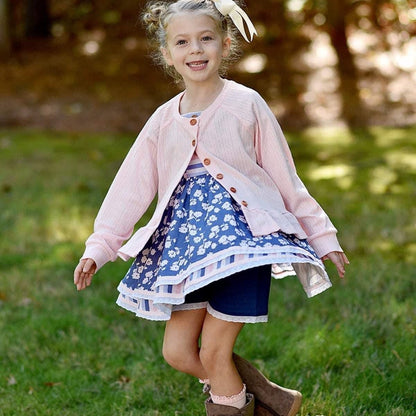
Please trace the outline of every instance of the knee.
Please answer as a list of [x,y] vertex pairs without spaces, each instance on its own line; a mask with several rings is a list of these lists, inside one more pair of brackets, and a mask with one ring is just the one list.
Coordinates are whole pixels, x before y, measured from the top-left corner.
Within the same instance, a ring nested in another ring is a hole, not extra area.
[[162,352],[164,360],[172,367],[175,369],[186,373],[192,370],[193,364],[193,358],[189,351],[185,350],[176,344],[170,344],[165,342],[163,345]]
[[222,349],[220,345],[211,345],[209,346],[202,346],[200,352],[200,357],[201,363],[205,370],[209,374],[216,374],[229,368],[229,366],[232,362],[232,356],[229,351]]
[[166,362],[172,367],[176,369],[180,369],[182,361],[183,361],[183,354],[179,351],[180,350],[173,345],[172,345],[165,342],[163,345],[162,352],[163,357]]

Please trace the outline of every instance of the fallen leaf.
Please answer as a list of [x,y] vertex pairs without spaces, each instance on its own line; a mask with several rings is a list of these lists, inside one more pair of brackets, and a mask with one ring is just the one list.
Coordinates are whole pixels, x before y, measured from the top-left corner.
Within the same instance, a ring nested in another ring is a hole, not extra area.
[[45,382],[44,385],[48,387],[52,387],[62,384],[61,382]]

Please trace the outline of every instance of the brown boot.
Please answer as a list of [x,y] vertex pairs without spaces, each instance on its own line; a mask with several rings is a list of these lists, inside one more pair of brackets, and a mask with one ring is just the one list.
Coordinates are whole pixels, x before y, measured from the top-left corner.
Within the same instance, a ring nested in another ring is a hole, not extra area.
[[268,380],[262,373],[246,360],[234,353],[233,357],[236,367],[246,387],[248,392],[254,394],[256,401],[256,405],[255,416],[294,416],[300,408],[302,399],[301,393],[297,391],[284,388]]
[[205,401],[206,415],[209,416],[254,416],[255,400],[253,394],[247,393],[247,403],[243,408],[239,409],[235,407],[231,406],[222,405],[216,404],[212,402],[211,397]]

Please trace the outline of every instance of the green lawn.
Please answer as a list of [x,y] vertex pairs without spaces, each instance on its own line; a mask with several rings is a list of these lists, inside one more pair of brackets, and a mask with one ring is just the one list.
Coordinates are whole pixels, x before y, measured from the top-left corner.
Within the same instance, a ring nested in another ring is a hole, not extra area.
[[[102,199],[123,157],[135,138],[126,136],[57,134],[9,130],[0,133],[0,415],[79,415],[203,416],[203,395],[197,381],[168,367],[160,356],[163,324],[141,320],[115,306],[116,286],[130,264],[120,261],[107,265],[98,273],[90,290],[78,294],[72,283],[72,274]],[[328,267],[335,287],[309,301],[295,278],[272,282],[269,324],[247,325],[238,341],[236,351],[255,362],[270,378],[283,385],[301,390],[305,397],[300,415],[351,416],[372,415],[415,416],[416,401],[416,127],[405,129],[376,128],[369,130],[316,129],[288,135],[300,175],[340,230],[339,237],[351,260],[345,282],[339,282],[332,267]]]

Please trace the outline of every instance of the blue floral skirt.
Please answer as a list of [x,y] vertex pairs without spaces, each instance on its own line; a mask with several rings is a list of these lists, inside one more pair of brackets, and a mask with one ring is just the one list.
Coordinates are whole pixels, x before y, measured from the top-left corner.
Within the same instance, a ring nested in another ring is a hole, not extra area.
[[171,197],[159,226],[135,260],[118,287],[119,294],[117,304],[143,318],[154,320],[169,320],[174,306],[184,304],[186,295],[211,283],[240,271],[262,265],[271,264],[272,277],[279,278],[297,274],[308,296],[313,296],[330,287],[331,283],[325,271],[323,264],[307,241],[281,232],[256,237],[252,235],[239,204],[235,202],[227,191],[201,166],[195,168],[190,166]]

